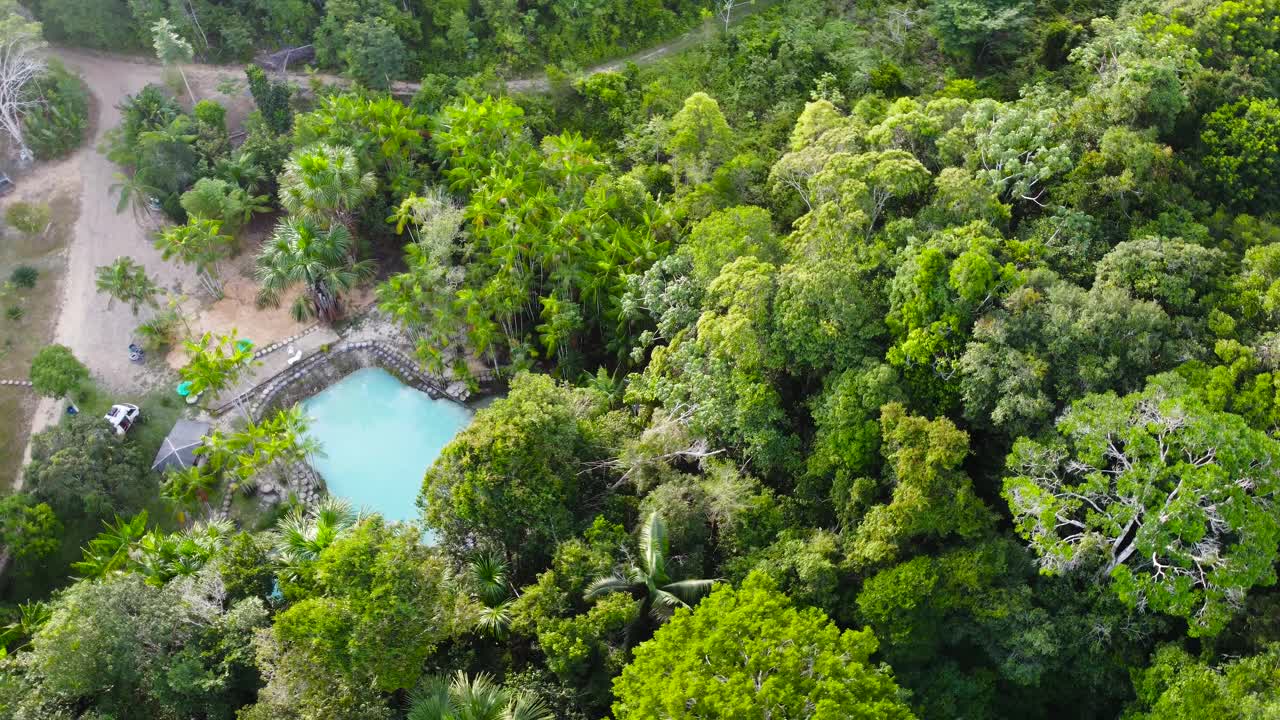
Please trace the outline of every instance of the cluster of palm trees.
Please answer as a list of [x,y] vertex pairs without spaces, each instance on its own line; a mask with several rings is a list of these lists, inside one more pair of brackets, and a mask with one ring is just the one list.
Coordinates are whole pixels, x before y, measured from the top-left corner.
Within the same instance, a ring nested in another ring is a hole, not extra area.
[[147,513],[143,511],[127,519],[116,517],[112,523],[104,523],[106,530],[92,539],[84,549],[82,560],[73,564],[73,569],[81,576],[87,578],[103,578],[117,573],[136,572],[145,577],[148,583],[159,586],[179,577],[188,577],[197,573],[223,550],[234,531],[233,525],[224,519],[203,522],[176,533],[163,533],[154,528],[147,530]]
[[554,720],[555,716],[540,699],[530,693],[514,691],[497,683],[485,672],[471,677],[459,670],[453,677],[431,676],[425,678],[413,695],[411,707],[405,720]]
[[280,410],[275,415],[259,421],[248,421],[242,429],[228,434],[216,429],[206,437],[197,452],[208,459],[207,465],[210,471],[229,481],[229,491],[252,489],[263,475],[274,472],[282,482],[288,468],[295,463],[306,461],[322,452],[319,442],[307,434],[309,422],[298,405],[285,410]]
[[358,247],[351,231],[355,211],[376,189],[376,179],[372,173],[362,172],[353,151],[349,148],[318,144],[293,153],[280,177],[279,202],[290,215],[278,224],[270,240],[261,248],[257,260],[257,276],[261,286],[259,304],[276,306],[284,292],[294,287],[301,287],[303,292],[291,307],[291,314],[300,321],[314,317],[330,323],[342,314],[342,297],[360,284],[372,279],[375,270],[371,261],[358,259]]

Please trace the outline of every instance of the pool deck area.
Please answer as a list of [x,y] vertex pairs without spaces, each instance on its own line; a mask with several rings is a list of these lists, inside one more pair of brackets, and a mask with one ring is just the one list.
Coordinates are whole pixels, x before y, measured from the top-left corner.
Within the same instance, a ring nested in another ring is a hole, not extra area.
[[[362,316],[365,321],[357,323],[340,334],[328,326],[317,324],[297,335],[266,346],[256,353],[253,365],[235,386],[203,404],[213,416],[222,416],[239,406],[256,418],[280,391],[292,383],[307,379],[311,371],[353,351],[400,376],[405,382],[431,395],[444,397],[465,405],[470,396],[467,384],[452,377],[432,375],[423,370],[414,356],[413,347],[400,331],[371,307]],[[484,371],[478,378],[482,383],[492,380],[492,374]]]
[[[297,364],[321,351],[324,346],[332,346],[340,342],[342,338],[328,326],[313,325],[301,334],[268,346],[255,353],[254,363],[235,386],[223,391],[207,405],[213,414],[222,414],[235,405],[238,400],[244,401],[251,397],[257,388]],[[297,350],[302,352],[299,360],[294,363],[289,362]]]

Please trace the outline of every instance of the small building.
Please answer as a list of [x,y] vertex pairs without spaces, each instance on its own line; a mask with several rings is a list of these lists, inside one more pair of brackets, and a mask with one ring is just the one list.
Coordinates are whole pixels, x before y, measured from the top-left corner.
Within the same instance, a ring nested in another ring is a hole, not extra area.
[[197,462],[195,451],[202,443],[204,437],[210,429],[210,423],[179,419],[163,442],[152,465],[153,470],[164,472],[171,468],[180,470],[195,466]]

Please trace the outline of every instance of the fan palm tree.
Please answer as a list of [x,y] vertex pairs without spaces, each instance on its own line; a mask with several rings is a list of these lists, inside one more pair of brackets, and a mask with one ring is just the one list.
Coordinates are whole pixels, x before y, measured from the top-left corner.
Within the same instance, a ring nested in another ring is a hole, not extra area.
[[370,172],[361,172],[355,153],[349,148],[323,144],[318,144],[297,151],[288,159],[279,180],[279,198],[282,207],[291,215],[305,218],[318,225],[343,224],[349,228],[354,210],[376,190],[376,177]]
[[280,521],[275,536],[275,547],[285,571],[281,574],[290,580],[297,577],[299,566],[313,561],[347,530],[358,522],[359,515],[346,500],[328,496],[316,507],[305,513],[300,509],[296,509]]
[[159,293],[159,287],[148,276],[144,267],[128,257],[119,257],[112,264],[98,267],[96,283],[98,291],[107,294],[113,300],[119,300],[128,304],[133,314],[137,315],[139,308],[144,304],[156,306],[156,297]]
[[463,671],[459,671],[451,678],[436,676],[427,677],[413,695],[411,708],[406,716],[406,720],[554,720],[555,716],[539,699],[528,693],[512,691],[499,685],[485,672],[469,678]]
[[300,321],[314,317],[331,322],[341,315],[341,296],[374,276],[374,265],[370,260],[356,261],[352,258],[354,245],[351,235],[343,225],[335,225],[327,230],[321,230],[312,221],[302,218],[289,218],[278,225],[271,239],[261,247],[257,260],[257,274],[260,284],[259,303],[278,306],[280,294],[293,286],[302,285],[306,289],[291,306],[292,317]]
[[597,579],[588,586],[584,596],[588,600],[613,592],[627,592],[643,602],[641,617],[647,614],[659,622],[665,621],[678,607],[687,607],[707,594],[715,581],[707,579],[672,581],[667,572],[667,561],[669,554],[667,528],[659,513],[652,512],[640,532],[640,557],[638,563],[633,563],[622,573]]
[[499,639],[504,638],[511,621],[511,589],[506,562],[494,552],[486,551],[475,555],[468,564],[468,575],[473,590],[480,600],[482,604],[476,624],[478,630]]

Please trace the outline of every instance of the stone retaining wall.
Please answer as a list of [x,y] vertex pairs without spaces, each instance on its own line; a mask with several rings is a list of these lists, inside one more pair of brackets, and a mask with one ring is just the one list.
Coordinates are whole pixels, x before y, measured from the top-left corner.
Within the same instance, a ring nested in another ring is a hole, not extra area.
[[304,336],[312,333],[319,329],[320,325],[318,323],[310,326],[296,334],[257,350],[254,354],[254,359],[259,359],[263,357],[288,346]]
[[421,372],[415,361],[377,342],[367,341],[342,345],[328,352],[315,353],[266,383],[250,406],[251,415],[259,418],[275,410],[287,408],[322,391],[358,369],[378,366],[390,373],[402,382],[427,394],[434,399],[445,398],[463,404],[466,400],[465,389],[454,387],[445,388],[440,381]]

